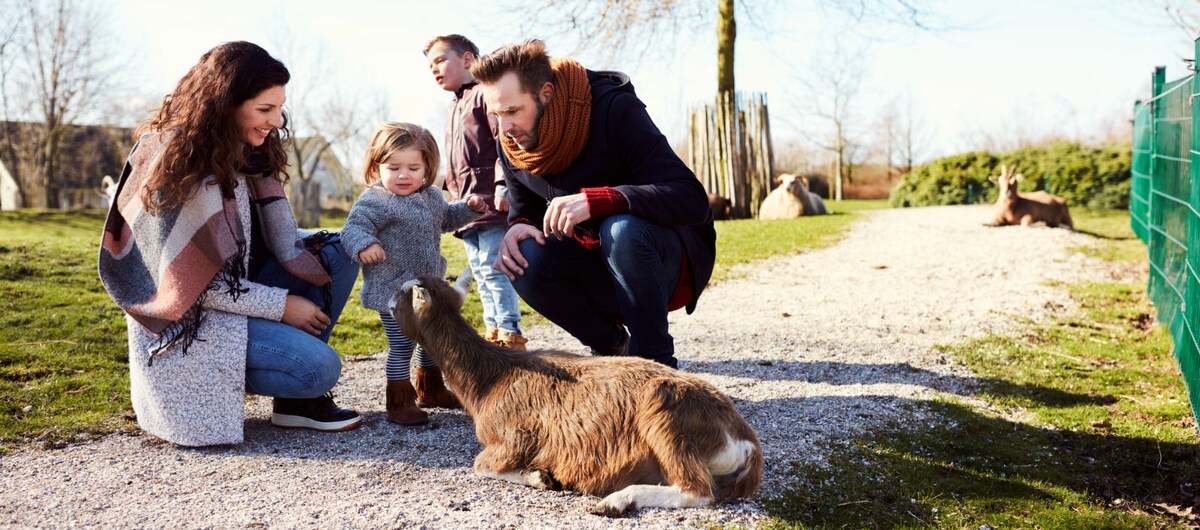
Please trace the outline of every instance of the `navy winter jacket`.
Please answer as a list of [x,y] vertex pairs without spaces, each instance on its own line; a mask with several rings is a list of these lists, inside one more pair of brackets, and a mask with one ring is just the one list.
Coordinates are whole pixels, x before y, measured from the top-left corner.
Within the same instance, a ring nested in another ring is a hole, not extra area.
[[[540,227],[549,202],[552,198],[580,193],[583,188],[613,187],[625,196],[629,204],[629,213],[661,225],[672,227],[681,239],[687,255],[693,297],[686,305],[688,314],[694,310],[698,298],[710,279],[714,264],[716,235],[706,193],[696,176],[679,158],[650,118],[627,76],[618,72],[587,71],[592,98],[589,139],[581,153],[570,166],[557,174],[537,176],[515,167],[499,149],[504,178],[508,186],[509,223],[524,219]],[[596,231],[600,220],[591,219],[580,226]]]

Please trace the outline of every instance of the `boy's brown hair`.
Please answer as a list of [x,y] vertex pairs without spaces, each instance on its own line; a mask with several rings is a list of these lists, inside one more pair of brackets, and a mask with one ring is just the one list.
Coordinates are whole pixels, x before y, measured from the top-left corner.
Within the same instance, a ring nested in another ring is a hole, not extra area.
[[516,72],[524,91],[535,96],[545,83],[554,81],[554,75],[544,42],[537,39],[530,39],[519,43],[510,44],[496,50],[474,62],[470,69],[472,75],[480,84],[493,84],[509,71]]
[[423,55],[428,55],[429,51],[438,43],[445,43],[451,49],[461,57],[468,52],[472,53],[475,58],[480,58],[480,53],[478,47],[466,37],[458,34],[450,34],[436,37],[429,41],[423,51]]
[[363,175],[365,183],[370,186],[380,181],[381,177],[378,166],[384,163],[394,152],[407,148],[413,148],[418,150],[426,167],[423,182],[418,191],[423,191],[433,184],[440,160],[440,156],[436,141],[428,130],[418,125],[400,122],[387,122],[380,126],[373,134],[368,144]]

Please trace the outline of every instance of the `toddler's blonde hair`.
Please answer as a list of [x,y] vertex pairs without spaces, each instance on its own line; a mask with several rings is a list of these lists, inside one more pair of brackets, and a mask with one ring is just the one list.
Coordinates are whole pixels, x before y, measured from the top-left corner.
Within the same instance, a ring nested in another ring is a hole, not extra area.
[[373,134],[368,144],[363,176],[368,187],[380,181],[379,165],[385,163],[390,156],[397,151],[407,148],[414,148],[418,150],[426,167],[424,179],[418,191],[422,191],[432,185],[435,180],[435,172],[438,171],[440,156],[436,141],[428,130],[418,125],[401,122],[387,122],[380,126]]

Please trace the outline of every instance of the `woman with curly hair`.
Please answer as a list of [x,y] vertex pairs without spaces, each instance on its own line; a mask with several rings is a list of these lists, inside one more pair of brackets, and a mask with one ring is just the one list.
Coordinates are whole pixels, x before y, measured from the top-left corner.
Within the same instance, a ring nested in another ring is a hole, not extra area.
[[341,359],[326,343],[357,277],[358,267],[346,253],[336,233],[300,233],[282,188],[286,175],[287,114],[283,109],[290,74],[284,65],[260,47],[249,42],[229,42],[208,50],[165,99],[153,117],[139,126],[140,139],[131,152],[106,221],[99,257],[99,273],[107,291],[127,315],[132,404],[142,429],[176,444],[191,446],[239,443],[243,440],[244,392],[275,397],[271,422],[282,427],[335,431],[357,428],[362,420],[356,412],[336,407],[329,391],[340,377]]

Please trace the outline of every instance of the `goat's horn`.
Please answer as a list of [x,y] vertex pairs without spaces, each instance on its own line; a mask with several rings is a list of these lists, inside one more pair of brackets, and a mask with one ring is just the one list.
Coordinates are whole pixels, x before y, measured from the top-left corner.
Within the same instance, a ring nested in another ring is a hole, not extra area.
[[1007,168],[1006,164],[1002,163],[1001,166],[1001,176],[1006,178],[1007,174]]

